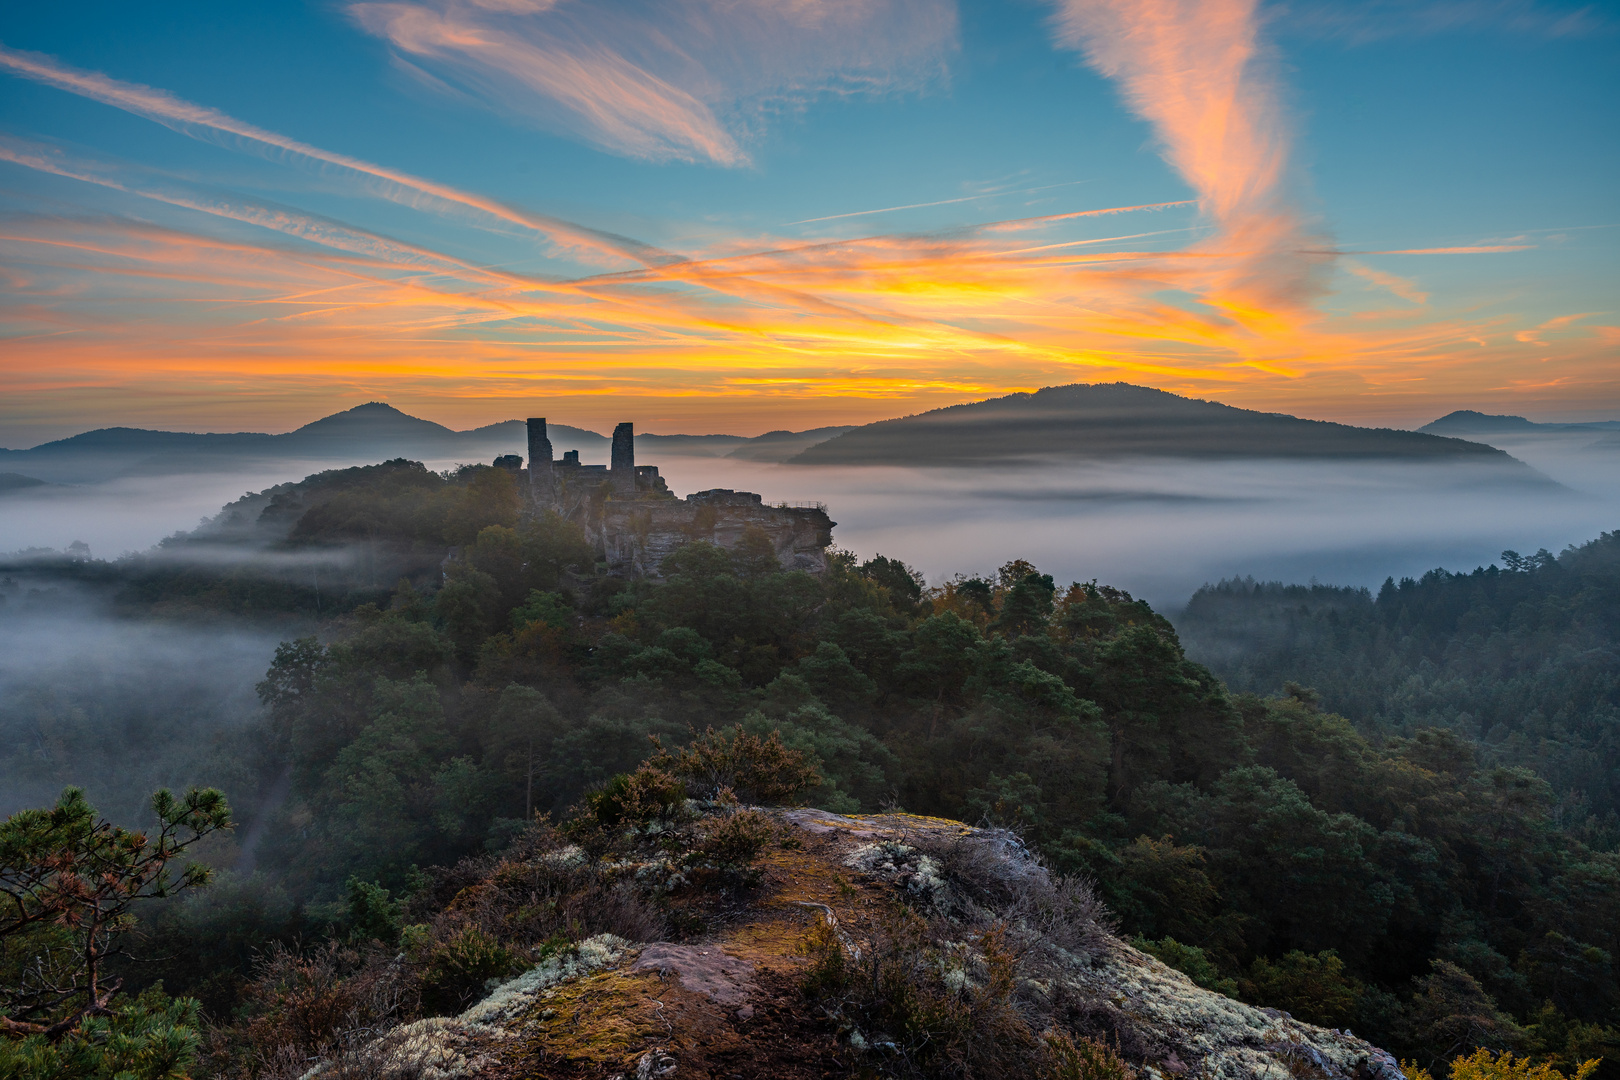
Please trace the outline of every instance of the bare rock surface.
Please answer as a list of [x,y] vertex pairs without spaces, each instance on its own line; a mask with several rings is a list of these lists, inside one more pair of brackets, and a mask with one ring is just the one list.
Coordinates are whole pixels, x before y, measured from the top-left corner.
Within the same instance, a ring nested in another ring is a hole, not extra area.
[[[452,1080],[459,1077],[638,1078],[776,1077],[786,1080],[886,1074],[880,1033],[857,1031],[803,992],[810,965],[805,944],[817,931],[834,933],[859,957],[889,912],[901,907],[923,915],[953,939],[941,956],[960,946],[965,986],[975,946],[988,926],[1005,926],[1044,959],[1020,977],[1020,1002],[1050,1030],[1114,1047],[1139,1080],[1203,1077],[1212,1080],[1403,1080],[1392,1056],[1350,1033],[1305,1024],[1276,1009],[1256,1008],[1208,990],[1095,925],[1084,934],[1044,917],[1042,903],[1089,894],[1064,892],[1014,834],[910,815],[857,816],[793,809],[768,811],[780,827],[779,839],[759,858],[757,884],[716,899],[703,932],[683,941],[631,942],[603,934],[565,950],[497,988],[459,1017],[428,1019],[396,1029],[373,1042],[368,1076]],[[309,1076],[362,1075],[317,1066]]]
[[646,946],[630,968],[632,972],[655,971],[662,975],[670,973],[677,975],[682,986],[722,1004],[741,1005],[754,987],[753,976],[755,963],[729,954],[718,946],[683,945],[661,942]]

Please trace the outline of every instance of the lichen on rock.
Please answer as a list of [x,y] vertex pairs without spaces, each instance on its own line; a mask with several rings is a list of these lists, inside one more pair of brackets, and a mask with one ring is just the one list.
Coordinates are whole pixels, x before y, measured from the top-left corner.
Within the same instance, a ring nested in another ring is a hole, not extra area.
[[488,995],[456,1018],[464,1025],[503,1026],[518,1017],[536,1001],[542,991],[565,981],[618,965],[626,959],[634,946],[630,942],[611,934],[601,934],[583,941],[550,957],[532,969],[497,987]]
[[[681,863],[666,851],[668,838],[641,837],[590,864],[619,887],[634,887],[670,912],[666,940],[635,942],[606,932],[580,941],[494,989],[460,1016],[406,1024],[364,1046],[370,1077],[450,1080],[492,1073],[560,1079],[760,1075],[789,1080],[841,1075],[930,1076],[929,1049],[878,992],[865,999],[854,968],[887,964],[928,1000],[927,1037],[979,1062],[974,1075],[1089,1076],[1120,1079],[1402,1080],[1390,1055],[1346,1032],[1319,1028],[1209,991],[1111,934],[1109,918],[1084,880],[1056,878],[1012,833],[905,815],[850,816],[803,810],[763,810],[773,828],[748,880],[674,881]],[[1068,1065],[1090,1055],[1107,1067],[1077,1074]],[[362,1075],[322,1065],[309,1080]],[[576,848],[564,858],[590,860]]]
[[861,845],[850,852],[843,860],[845,865],[871,875],[889,880],[921,900],[931,903],[938,901],[948,886],[937,860],[899,841],[884,840],[878,842]]

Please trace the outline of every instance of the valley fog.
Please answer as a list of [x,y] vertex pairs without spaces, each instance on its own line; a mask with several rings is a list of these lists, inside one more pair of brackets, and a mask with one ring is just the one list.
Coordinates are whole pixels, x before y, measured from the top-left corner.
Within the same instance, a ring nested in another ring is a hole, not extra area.
[[[1620,486],[1593,456],[1554,439],[1525,455],[1566,486],[1510,484],[1471,466],[1139,461],[978,470],[804,467],[700,456],[653,459],[678,495],[716,487],[758,492],[769,502],[824,502],[835,521],[834,544],[866,557],[881,554],[905,560],[937,585],[955,574],[990,574],[1010,559],[1026,558],[1064,584],[1094,579],[1127,590],[1173,616],[1202,584],[1230,577],[1377,587],[1387,577],[1417,576],[1437,566],[1462,571],[1498,560],[1501,550],[1561,549],[1620,526]],[[213,615],[213,625],[119,618],[102,597],[24,574],[11,578],[0,613],[0,730],[6,744],[0,813],[47,802],[64,783],[82,783],[108,810],[134,814],[153,787],[208,781],[251,801],[261,786],[244,748],[231,741],[259,715],[253,686],[265,674],[278,642],[314,630],[301,623],[254,625]],[[330,466],[330,462],[227,473],[138,478],[12,494],[0,502],[0,551],[87,542],[99,559],[143,549],[216,513],[226,500]],[[231,552],[169,550],[167,559],[241,557]],[[263,551],[250,557],[272,575],[289,556]],[[342,549],[320,557],[339,564],[353,553]]]
[[[838,548],[905,560],[937,585],[960,573],[987,576],[933,604],[916,602],[903,569],[879,562],[862,570],[881,590],[836,574],[828,587],[689,548],[668,585],[563,573],[592,560],[577,531],[538,522],[491,530],[479,511],[513,512],[510,475],[489,467],[442,479],[404,465],[368,471],[329,503],[247,501],[199,536],[125,561],[11,558],[0,592],[0,814],[46,805],[73,784],[110,820],[149,825],[153,788],[218,787],[241,827],[198,851],[220,873],[213,889],[149,908],[153,960],[140,977],[205,999],[224,1018],[274,942],[353,942],[370,903],[422,889],[421,867],[493,866],[526,837],[564,836],[530,814],[580,815],[648,754],[649,738],[676,745],[708,726],[742,735],[767,725],[787,755],[815,754],[816,807],[852,813],[899,802],[916,815],[997,824],[1010,796],[1024,842],[1053,849],[1108,888],[1132,888],[1141,851],[1188,851],[1285,900],[1327,895],[1337,906],[1259,908],[1266,946],[1309,963],[1368,938],[1368,878],[1411,891],[1473,872],[1452,854],[1503,820],[1495,781],[1416,768],[1402,745],[1460,747],[1470,762],[1523,769],[1525,807],[1511,823],[1547,896],[1574,894],[1588,863],[1617,849],[1611,703],[1589,669],[1614,651],[1592,628],[1610,619],[1614,558],[1620,492],[1587,453],[1559,445],[1535,462],[1563,484],[1517,466],[1149,460],[972,469],[771,465],[724,458],[646,454],[677,494],[721,487],[759,492],[768,503],[826,503]],[[121,480],[28,493],[0,504],[10,544],[59,548],[83,539],[103,558],[183,530],[238,495],[315,469]],[[1379,807],[1408,795],[1383,778],[1419,776],[1452,806],[1431,872],[1406,843],[1339,845],[1343,835],[1382,835],[1329,785],[1311,793],[1277,767],[1301,769],[1296,743],[1249,732],[1305,731],[1312,763]],[[1584,543],[1561,560],[1510,560],[1510,572],[1403,585],[1398,633],[1386,636],[1366,594],[1237,586],[1192,596],[1203,583],[1236,576],[1360,585]],[[619,893],[593,892],[537,906],[535,941],[597,930],[577,920],[631,911],[638,941],[668,936],[661,908],[617,908]],[[1177,621],[1174,638],[1119,593],[1083,590],[1056,607],[1040,575],[996,572],[1019,557],[1066,583],[1093,579],[1131,591]],[[1538,940],[1606,921],[1601,896],[1576,920],[1535,896],[1518,902]],[[1379,950],[1404,962],[1386,982],[1406,993],[1435,961],[1381,930]],[[1129,749],[1142,797],[1107,803],[1113,744]],[[1081,722],[1081,706],[1099,716],[1145,715],[1151,746]],[[1182,957],[1180,939],[1135,915],[1134,941]],[[1277,694],[1297,679],[1355,727]],[[1419,906],[1423,935],[1439,941],[1449,898]],[[1169,771],[1178,755],[1218,778],[1204,791]],[[1123,829],[1065,848],[1109,808]],[[1480,584],[1466,634],[1458,634],[1452,601]],[[324,582],[345,591],[341,619],[319,607]],[[1210,888],[1216,918],[1235,920],[1241,904]],[[309,546],[279,548],[295,512]],[[389,590],[400,569],[435,593]],[[1199,663],[1233,689],[1268,696],[1235,704]],[[277,656],[278,643],[318,632],[326,647],[300,644]],[[1073,673],[1071,685],[1014,650]],[[1229,839],[1270,834],[1258,853]],[[1529,606],[1550,625],[1520,625]],[[1592,580],[1591,595],[1554,591]],[[396,539],[368,539],[374,521]]]
[[[1030,559],[1061,582],[1096,578],[1172,610],[1204,583],[1231,576],[1372,586],[1439,566],[1458,571],[1494,561],[1502,550],[1558,549],[1620,526],[1620,489],[1614,453],[1596,454],[1554,439],[1523,449],[1524,458],[1565,487],[1507,483],[1478,466],[1252,461],[1200,462],[1145,459],[975,470],[814,467],[758,463],[717,457],[648,456],[679,496],[714,487],[758,492],[767,503],[823,501],[835,521],[834,544],[867,557],[881,553],[917,566],[933,584],[958,573],[987,573],[1012,558]],[[231,473],[122,479],[101,484],[13,493],[0,502],[0,551],[84,541],[100,559],[146,548],[176,531],[191,528],[241,493],[300,478],[330,463],[312,463]],[[454,461],[428,461],[433,469],[451,468]]]
[[219,513],[222,506],[251,491],[258,491],[335,466],[329,462],[259,462],[239,469],[178,474],[125,476],[95,484],[55,485],[0,492],[0,553],[37,547],[62,549],[75,540],[87,543],[96,557],[110,559],[124,553],[144,551],[175,532],[189,530]]
[[98,601],[62,584],[12,576],[0,582],[0,816],[52,802],[65,784],[81,785],[98,808],[118,818],[143,820],[148,797],[159,786],[222,785],[243,803],[259,784],[248,734],[260,716],[254,685],[262,678],[281,636],[295,636],[296,627],[257,628],[235,623],[188,623],[114,618]]

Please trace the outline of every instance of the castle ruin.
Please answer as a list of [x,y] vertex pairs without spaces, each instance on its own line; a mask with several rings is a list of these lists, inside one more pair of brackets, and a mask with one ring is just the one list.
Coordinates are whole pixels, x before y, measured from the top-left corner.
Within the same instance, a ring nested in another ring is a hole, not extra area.
[[523,471],[509,454],[496,463],[518,471],[520,482],[526,479],[533,507],[550,510],[578,524],[612,570],[632,576],[660,577],[663,560],[682,544],[699,539],[726,549],[736,548],[748,531],[756,530],[770,540],[782,569],[825,573],[833,523],[823,506],[767,506],[758,494],[721,489],[698,492],[680,500],[669,489],[656,466],[635,464],[633,423],[619,423],[613,432],[609,466],[581,464],[578,451],[567,451],[556,461],[543,418],[527,419],[529,468]]

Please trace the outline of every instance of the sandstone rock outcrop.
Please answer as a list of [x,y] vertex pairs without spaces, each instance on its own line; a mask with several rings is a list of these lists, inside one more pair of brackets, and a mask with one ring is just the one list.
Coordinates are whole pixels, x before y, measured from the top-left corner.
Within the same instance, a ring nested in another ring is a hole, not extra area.
[[[1110,1047],[1118,1074],[1152,1080],[1199,1076],[1232,1080],[1402,1080],[1399,1066],[1386,1052],[1348,1033],[1304,1024],[1277,1010],[1246,1005],[1208,990],[1109,934],[1103,924],[1080,925],[1071,912],[1050,917],[1049,900],[1063,895],[1041,864],[1010,833],[906,815],[852,817],[801,809],[767,811],[779,832],[746,888],[727,890],[705,908],[705,928],[685,940],[633,943],[606,933],[568,947],[499,987],[458,1017],[416,1021],[377,1039],[359,1061],[368,1075],[449,1080],[460,1077],[727,1078],[903,1075],[895,1033],[872,1028],[812,989],[816,940],[841,942],[848,958],[875,957],[894,918],[923,919],[959,943],[934,941],[927,963],[941,969],[940,984],[982,1001],[987,942],[1015,940],[1019,978],[1004,989],[1008,1008],[1053,1038]],[[669,860],[649,846],[647,860],[610,864],[627,881],[646,882],[671,873]],[[974,890],[973,881],[992,880],[1006,902],[999,907]],[[307,1076],[345,1076],[322,1065]],[[579,848],[570,848],[557,857],[579,862]]]
[[610,466],[581,464],[578,452],[568,451],[561,462],[553,462],[544,418],[528,419],[530,460],[527,476],[532,504],[577,522],[614,572],[637,577],[659,577],[664,559],[682,544],[701,540],[731,551],[751,532],[767,538],[782,569],[825,573],[833,523],[823,505],[768,505],[758,494],[721,489],[698,492],[683,499],[676,498],[656,466],[635,464],[633,424],[623,423],[615,427]]

